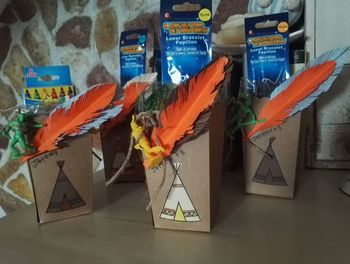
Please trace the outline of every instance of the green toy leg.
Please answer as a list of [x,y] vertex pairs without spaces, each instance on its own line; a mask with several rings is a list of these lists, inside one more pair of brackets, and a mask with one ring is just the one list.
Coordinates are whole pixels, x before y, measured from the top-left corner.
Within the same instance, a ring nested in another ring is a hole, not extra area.
[[[21,157],[28,152],[34,152],[35,150],[36,149],[27,144],[23,134],[16,134],[13,139],[11,143],[10,142],[10,146],[12,153],[12,158],[15,159]],[[23,149],[24,153],[21,154],[15,146],[18,143],[21,148]]]
[[22,148],[26,151],[34,151],[34,148],[27,144],[25,139],[23,135],[20,135],[16,137],[18,140],[18,142],[21,147]]
[[14,138],[10,140],[9,144],[11,152],[11,158],[14,159],[18,159],[21,155],[17,148],[15,146],[18,142],[19,141],[15,138]]

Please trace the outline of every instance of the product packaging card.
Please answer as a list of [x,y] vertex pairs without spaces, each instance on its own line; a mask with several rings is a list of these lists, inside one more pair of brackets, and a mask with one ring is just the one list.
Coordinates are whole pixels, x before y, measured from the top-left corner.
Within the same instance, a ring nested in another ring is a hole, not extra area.
[[70,70],[69,66],[48,66],[44,67],[23,67],[24,78],[24,82],[23,95],[25,105],[30,108],[31,106],[40,105],[44,104],[47,105],[54,103],[61,103],[72,97],[76,95],[75,89],[71,81]]
[[288,36],[289,32],[288,17],[288,13],[281,13],[277,14],[247,18],[245,20],[245,28],[247,51],[247,74],[248,72],[247,88],[249,93],[259,98],[264,97],[268,97],[271,93],[279,84],[288,79],[290,75],[289,64],[289,49]]
[[162,82],[166,84],[171,83],[178,84],[195,75],[207,65],[211,61],[212,55],[211,44],[212,4],[211,0],[194,0],[190,1],[178,0],[161,0],[161,36]]
[[125,83],[135,77],[146,73],[146,59],[147,33],[147,29],[142,29],[138,30],[125,31],[121,33],[120,44],[120,76],[122,88],[125,84]]

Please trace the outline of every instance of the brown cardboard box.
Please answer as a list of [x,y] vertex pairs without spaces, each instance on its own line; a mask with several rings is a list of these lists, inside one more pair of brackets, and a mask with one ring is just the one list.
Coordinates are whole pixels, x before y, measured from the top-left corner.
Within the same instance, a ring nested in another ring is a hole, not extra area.
[[[300,133],[301,116],[300,113],[290,118],[284,124],[258,133],[251,139],[253,145],[243,138],[244,173],[245,179],[245,189],[247,193],[257,194],[289,198],[293,198],[294,196],[296,177],[298,170],[299,139]],[[257,114],[268,99],[259,99],[255,98],[253,102],[253,110]],[[266,153],[269,155],[264,155],[257,147]]]
[[38,222],[42,223],[64,219],[93,212],[93,183],[92,160],[92,152],[91,135],[89,134],[70,140],[64,141],[64,147],[53,151],[42,154],[29,160],[28,164],[35,196],[36,206],[38,218]]
[[[106,180],[109,180],[118,170],[124,161],[128,152],[130,143],[130,136],[131,130],[130,126],[131,118],[131,114],[125,121],[113,130],[108,133],[108,135],[101,134],[102,149],[103,155],[105,174]],[[132,154],[124,172],[118,178],[117,182],[145,182],[145,171],[143,166],[142,153],[134,148]]]
[[[167,172],[164,185],[163,185],[159,194],[152,204],[152,215],[155,228],[160,228],[209,232],[214,222],[218,207],[220,186],[222,170],[223,147],[225,114],[225,106],[223,103],[213,107],[210,119],[209,131],[192,140],[187,142],[172,154],[173,169],[168,161],[167,164]],[[150,197],[152,197],[162,182],[163,170],[162,166],[154,169],[146,171],[146,176]]]

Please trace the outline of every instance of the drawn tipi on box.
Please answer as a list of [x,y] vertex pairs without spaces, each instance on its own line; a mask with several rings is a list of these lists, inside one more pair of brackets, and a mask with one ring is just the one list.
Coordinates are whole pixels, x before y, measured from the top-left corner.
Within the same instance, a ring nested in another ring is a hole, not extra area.
[[[126,158],[127,155],[125,153],[122,149],[118,149],[115,153],[113,163],[113,169],[118,170],[120,170],[119,169]],[[128,161],[126,165],[125,170],[132,169],[132,166],[129,160]]]
[[176,174],[170,190],[167,197],[166,201],[161,213],[160,218],[174,221],[185,222],[196,222],[200,221],[199,215],[190,199],[188,194],[183,184],[179,175],[179,170],[182,164],[180,163],[174,163],[174,166]]
[[284,177],[278,161],[272,147],[272,144],[275,139],[275,137],[271,137],[269,141],[269,145],[267,151],[265,152],[269,155],[265,155],[257,169],[252,181],[263,184],[281,186],[287,186],[287,183]]
[[47,213],[54,213],[81,207],[85,205],[85,203],[66,175],[63,170],[64,161],[56,161],[59,168],[59,172],[58,175],[49,204],[47,209]]

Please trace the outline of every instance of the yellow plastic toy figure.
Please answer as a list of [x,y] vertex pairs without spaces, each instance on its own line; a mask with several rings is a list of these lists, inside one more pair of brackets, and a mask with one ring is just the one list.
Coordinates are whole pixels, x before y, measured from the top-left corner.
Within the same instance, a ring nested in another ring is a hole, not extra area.
[[131,123],[132,135],[136,142],[134,148],[142,151],[144,156],[145,156],[144,164],[145,168],[152,168],[160,164],[163,159],[163,157],[164,149],[160,146],[151,147],[149,141],[145,135],[144,132],[145,131],[144,127],[138,125],[136,121],[134,114],[132,117]]

